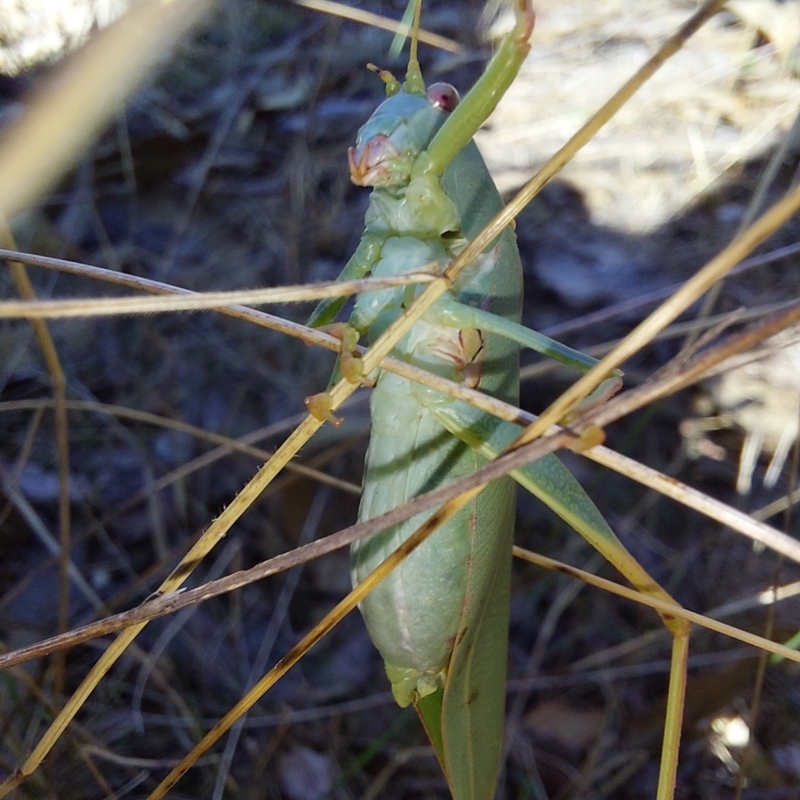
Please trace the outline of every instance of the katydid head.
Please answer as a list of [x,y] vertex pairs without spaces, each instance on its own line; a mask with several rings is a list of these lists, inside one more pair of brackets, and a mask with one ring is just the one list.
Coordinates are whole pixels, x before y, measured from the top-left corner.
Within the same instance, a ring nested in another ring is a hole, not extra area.
[[386,85],[387,98],[358,132],[356,146],[347,150],[352,182],[361,186],[402,188],[409,183],[413,166],[417,158],[428,146],[445,121],[447,114],[455,109],[460,100],[457,90],[449,84],[437,83],[426,89],[417,55],[422,0],[410,0],[404,21],[409,27],[395,39],[392,49],[396,56],[409,29],[411,33],[409,60],[405,80],[402,84],[389,72],[368,64],[369,69],[375,71]]
[[347,151],[352,181],[359,186],[384,187],[401,187],[408,183],[415,160],[425,149],[446,120],[447,116],[459,103],[458,91],[449,84],[435,83],[422,94],[409,90],[407,83],[385,100],[358,132],[356,145]]

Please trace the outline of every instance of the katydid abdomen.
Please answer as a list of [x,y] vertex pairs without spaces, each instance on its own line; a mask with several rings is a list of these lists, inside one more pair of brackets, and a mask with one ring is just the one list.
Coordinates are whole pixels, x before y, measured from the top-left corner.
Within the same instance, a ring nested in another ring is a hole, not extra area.
[[[482,536],[488,539],[484,546],[493,548],[513,524],[513,480],[501,480],[458,513],[421,546],[362,602],[361,610],[372,639],[383,658],[396,700],[403,706],[444,684],[445,672],[458,633],[468,585]],[[359,518],[368,519],[431,489],[476,470],[485,462],[477,453],[448,434],[416,396],[411,382],[384,372],[372,397],[372,432]],[[355,584],[361,581],[430,515],[428,511],[352,547],[352,573]]]

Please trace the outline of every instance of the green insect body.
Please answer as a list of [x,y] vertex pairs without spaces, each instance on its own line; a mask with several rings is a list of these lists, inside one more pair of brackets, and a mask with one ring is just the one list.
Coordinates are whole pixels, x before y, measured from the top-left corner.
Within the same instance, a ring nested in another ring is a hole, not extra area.
[[[361,611],[373,641],[383,658],[396,700],[402,707],[415,702],[457,797],[492,797],[499,762],[503,726],[511,553],[514,523],[515,484],[511,478],[498,480],[440,528],[361,603]],[[440,106],[458,97],[450,87],[435,84],[429,90],[409,79],[402,89],[385,100],[361,130],[349,157],[354,182],[373,186],[362,244],[343,274],[392,275],[448,263],[503,206],[478,150],[471,141],[450,160],[441,177],[415,171],[415,165],[449,113]],[[470,474],[487,462],[485,455],[451,435],[435,417],[436,409],[453,405],[449,397],[390,373],[381,372],[371,398],[372,428],[358,519],[368,519],[448,481]],[[502,336],[459,325],[435,307],[398,345],[393,354],[429,371],[516,404],[519,391],[519,345]],[[521,315],[522,273],[514,233],[507,228],[462,275],[448,299],[518,324]],[[443,723],[452,702],[460,708],[474,706],[482,733],[457,745],[483,783],[476,792],[458,789],[448,767],[445,740],[453,726]],[[417,293],[401,289],[366,293],[358,297],[349,324],[374,339],[404,310]],[[351,567],[353,582],[358,584],[433,512],[426,512],[352,546]],[[454,666],[459,661],[482,665],[466,692],[473,697],[460,697],[450,676],[465,671]],[[322,303],[312,318],[312,325],[327,322],[336,311],[333,303]]]
[[[514,481],[507,479],[494,484],[437,531],[363,602],[361,609],[372,638],[383,657],[397,702],[404,706],[442,686],[454,644],[469,622],[465,609],[466,588],[471,579],[475,596],[486,597],[495,570],[474,569],[475,550],[485,540],[498,561],[497,570],[509,571],[514,513]],[[389,373],[381,373],[371,399],[372,429],[359,517],[366,520],[444,483],[475,471],[486,462],[475,450],[447,434],[432,412],[438,406],[452,404],[451,398]],[[409,192],[391,185],[374,189],[367,217],[368,232],[379,228],[390,233],[371,272],[375,277],[407,272],[435,262],[444,264],[464,247],[470,232],[460,198],[475,199],[475,193],[463,192],[465,182],[481,186],[480,220],[469,218],[478,231],[503,206],[476,148],[471,143],[450,162],[440,183],[444,194],[436,211],[419,214],[419,196],[429,189]],[[476,388],[513,404],[518,400],[518,345],[496,335],[441,325],[434,309],[400,344],[395,354],[419,367]],[[521,312],[522,272],[513,234],[509,229],[476,263],[453,290],[453,299],[518,322]],[[352,553],[352,578],[357,584],[425,520],[430,511],[354,545]],[[375,337],[401,312],[410,298],[405,290],[388,290],[359,296],[350,323]],[[360,133],[355,153],[360,153],[372,143],[375,118],[385,131],[387,118],[397,104],[405,113],[414,100],[421,108],[401,128],[405,132],[414,121],[429,129],[428,115],[444,115],[423,97],[402,92],[388,99]]]
[[[502,751],[515,481],[542,500],[634,582],[650,592],[653,582],[623,547],[577,481],[553,454],[492,483],[416,550],[363,600],[360,608],[400,705],[414,704],[438,756],[455,800],[490,800],[494,795]],[[461,105],[453,88],[437,83],[426,90],[413,52],[404,86],[383,72],[389,96],[359,131],[356,146],[347,154],[354,183],[373,187],[362,241],[339,277],[344,280],[442,267],[465,247],[502,208],[502,202],[471,137],[508,87],[528,51],[534,16],[529,0],[514,0],[517,24]],[[496,237],[396,347],[393,356],[516,405],[518,398],[519,345],[529,347],[584,371],[597,362],[520,325],[523,275],[513,232],[509,227]],[[433,390],[381,371],[371,398],[372,427],[359,518],[368,520],[433,488],[472,473],[512,444],[520,430]],[[350,320],[351,332],[375,339],[413,302],[418,290],[407,288],[369,292],[358,297]],[[352,579],[357,585],[431,515],[426,512],[352,546]],[[319,327],[333,321],[345,300],[321,302],[308,323]],[[593,404],[621,382],[615,373],[588,400]],[[329,407],[322,395],[320,415]]]
[[[514,523],[515,480],[535,492],[574,526],[614,536],[572,476],[553,455],[514,475],[494,482],[440,528],[367,596],[359,608],[382,659],[399,705],[414,704],[434,746],[455,800],[493,798],[502,751],[511,563]],[[390,95],[361,129],[348,155],[353,182],[373,188],[361,242],[340,278],[393,275],[445,266],[502,208],[502,201],[470,136],[502,94],[525,55],[534,18],[528,0],[516,0],[518,26],[477,85],[458,109],[455,89],[437,83],[426,90],[414,58],[402,87],[384,72]],[[400,342],[393,355],[436,374],[517,405],[519,391],[519,344],[530,346],[585,368],[591,360],[521,327],[522,271],[514,233],[507,227],[462,274],[453,287]],[[440,393],[387,372],[379,372],[371,400],[372,433],[367,456],[359,519],[370,519],[425,492],[477,470],[515,439],[516,426],[488,417]],[[411,304],[418,290],[409,288],[374,291],[358,296],[349,324],[373,341]],[[351,569],[354,584],[358,584],[434,512],[425,512],[352,546]],[[309,322],[317,326],[332,322],[344,300],[322,301]]]

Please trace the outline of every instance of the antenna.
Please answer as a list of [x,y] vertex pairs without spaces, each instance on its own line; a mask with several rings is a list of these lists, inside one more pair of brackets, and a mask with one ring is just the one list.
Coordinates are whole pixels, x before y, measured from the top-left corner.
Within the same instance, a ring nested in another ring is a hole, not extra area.
[[409,93],[425,95],[426,90],[417,56],[418,48],[419,32],[422,0],[410,0],[414,5],[414,16],[411,37],[409,60],[404,89]]

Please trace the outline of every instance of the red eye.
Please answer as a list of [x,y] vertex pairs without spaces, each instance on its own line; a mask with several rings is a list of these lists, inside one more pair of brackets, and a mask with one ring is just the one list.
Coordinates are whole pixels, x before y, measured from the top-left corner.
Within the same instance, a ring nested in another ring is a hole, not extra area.
[[427,99],[434,107],[448,113],[453,111],[460,102],[460,97],[458,91],[450,84],[439,82],[431,85],[427,90]]

